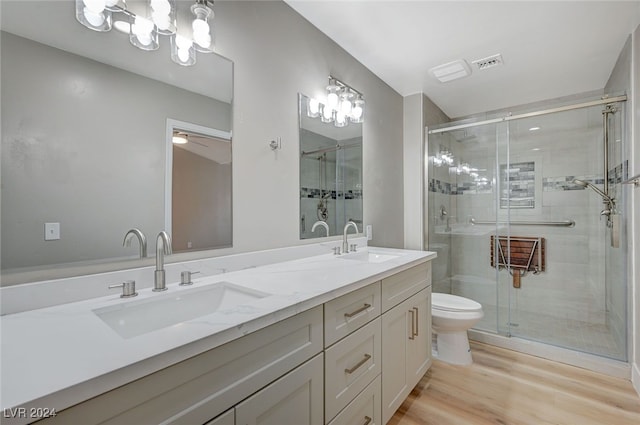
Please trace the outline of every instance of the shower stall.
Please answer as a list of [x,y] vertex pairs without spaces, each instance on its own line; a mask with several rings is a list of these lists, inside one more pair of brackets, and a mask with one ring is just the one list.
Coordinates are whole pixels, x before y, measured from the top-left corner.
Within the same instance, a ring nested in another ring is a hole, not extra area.
[[425,188],[428,192],[424,219],[428,229],[425,246],[439,254],[433,265],[433,291],[465,296],[482,304],[485,316],[474,330],[504,337],[514,337],[621,361],[628,360],[627,338],[628,288],[626,274],[627,243],[625,229],[626,199],[622,184],[627,175],[628,146],[623,133],[625,95],[551,103],[541,106],[491,114],[427,129],[425,176]]

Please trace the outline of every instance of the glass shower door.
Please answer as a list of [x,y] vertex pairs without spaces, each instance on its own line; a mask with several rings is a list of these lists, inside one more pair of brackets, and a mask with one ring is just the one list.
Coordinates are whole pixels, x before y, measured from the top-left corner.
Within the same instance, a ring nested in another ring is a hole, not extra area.
[[[611,325],[614,318],[612,307],[620,304],[624,313],[625,300],[613,300],[611,285],[615,283],[607,278],[605,258],[625,258],[620,249],[607,248],[607,219],[599,213],[605,209],[601,195],[574,182],[575,178],[599,188],[603,188],[603,105],[514,120],[509,123],[508,176],[501,180],[505,186],[502,195],[507,195],[508,201],[501,206],[501,211],[509,223],[509,236],[511,242],[532,238],[539,240],[541,252],[531,252],[537,256],[541,254],[542,263],[537,271],[534,267],[505,270],[499,273],[521,274],[517,286],[513,279],[505,293],[509,303],[509,318],[506,328],[508,334],[553,345],[615,358],[622,358],[626,349],[621,341],[617,341]],[[617,285],[624,288],[624,279],[617,279]],[[574,222],[574,227],[564,224]]]

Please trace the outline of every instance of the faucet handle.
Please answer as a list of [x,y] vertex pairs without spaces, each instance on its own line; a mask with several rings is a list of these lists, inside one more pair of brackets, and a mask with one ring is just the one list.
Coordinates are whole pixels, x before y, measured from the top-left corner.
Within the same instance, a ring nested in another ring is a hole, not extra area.
[[341,254],[341,250],[340,246],[337,246],[333,248],[334,255],[339,255]]
[[354,243],[350,245],[350,252],[356,252],[357,250],[358,245]]
[[193,283],[191,280],[191,275],[201,273],[198,271],[193,272],[191,271],[182,271],[181,274],[181,281],[180,286],[192,285]]
[[135,280],[128,280],[119,284],[109,285],[108,288],[111,289],[118,288],[122,288],[122,293],[119,297],[124,298],[134,297],[138,295],[135,289]]

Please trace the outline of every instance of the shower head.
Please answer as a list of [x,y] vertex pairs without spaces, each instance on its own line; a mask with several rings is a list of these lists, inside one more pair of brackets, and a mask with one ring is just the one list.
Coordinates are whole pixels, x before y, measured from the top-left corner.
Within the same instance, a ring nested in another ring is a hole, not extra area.
[[591,189],[597,193],[607,202],[611,204],[613,204],[613,199],[611,198],[601,190],[592,184],[583,180],[575,179],[573,181],[574,185],[575,184],[582,187]]

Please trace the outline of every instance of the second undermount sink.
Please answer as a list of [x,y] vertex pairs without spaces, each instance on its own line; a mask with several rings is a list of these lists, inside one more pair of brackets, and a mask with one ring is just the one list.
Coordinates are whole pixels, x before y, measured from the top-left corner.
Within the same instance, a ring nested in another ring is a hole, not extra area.
[[228,310],[233,308],[270,295],[264,292],[248,289],[225,281],[210,285],[186,290],[179,290],[155,296],[137,301],[125,302],[93,310],[98,317],[122,337],[127,339],[223,310]]
[[348,260],[358,261],[372,263],[381,263],[393,259],[400,257],[399,254],[382,251],[374,250],[368,250],[366,251],[359,251],[343,255],[337,258]]

